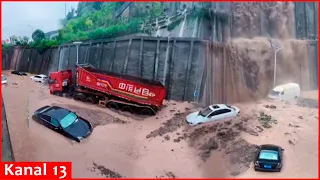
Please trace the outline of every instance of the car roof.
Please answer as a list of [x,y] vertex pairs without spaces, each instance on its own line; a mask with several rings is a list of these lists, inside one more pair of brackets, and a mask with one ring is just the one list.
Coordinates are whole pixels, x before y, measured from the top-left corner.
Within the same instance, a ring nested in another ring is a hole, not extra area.
[[51,108],[51,106],[44,106],[42,107],[37,109],[36,112],[41,113],[39,114],[44,113],[47,111],[47,110]]
[[274,89],[272,90],[277,91],[284,91],[282,90],[290,89],[294,87],[299,87],[299,84],[295,83],[288,83],[286,84],[281,85],[274,87]]
[[47,77],[47,76],[43,74],[39,74],[34,76],[46,77]]
[[57,110],[61,109],[71,111],[69,110],[68,109],[57,106],[49,106],[51,107],[47,109],[46,112],[50,111],[51,110]]
[[50,116],[55,118],[58,119],[60,119],[56,116],[62,113],[65,113],[60,111],[71,111],[69,110],[68,109],[56,106],[51,106],[50,108],[46,109],[43,113]]
[[211,110],[215,110],[229,108],[224,104],[212,104],[214,105],[210,105],[209,107]]
[[265,145],[261,145],[260,148],[262,150],[271,150],[278,151],[280,147],[281,149],[281,147],[276,145],[270,144],[263,144]]

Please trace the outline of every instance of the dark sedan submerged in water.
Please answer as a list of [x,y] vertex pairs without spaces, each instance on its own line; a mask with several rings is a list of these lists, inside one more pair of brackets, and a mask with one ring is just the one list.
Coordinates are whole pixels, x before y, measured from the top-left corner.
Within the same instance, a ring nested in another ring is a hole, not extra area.
[[269,144],[265,144],[260,146],[255,159],[254,169],[257,171],[263,171],[280,172],[282,168],[283,160],[283,153],[284,149],[276,145]]
[[13,74],[21,76],[26,76],[28,75],[24,72],[18,71],[11,71],[11,74]]
[[33,119],[43,125],[69,138],[78,142],[87,137],[92,133],[93,129],[93,127],[90,122],[76,115],[76,113],[70,111],[70,110],[56,106],[45,106],[35,111],[33,115]]

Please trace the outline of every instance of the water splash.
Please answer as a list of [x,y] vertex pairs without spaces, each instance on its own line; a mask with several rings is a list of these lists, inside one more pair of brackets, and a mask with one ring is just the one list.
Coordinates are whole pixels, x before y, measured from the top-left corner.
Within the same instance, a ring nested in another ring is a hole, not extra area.
[[156,18],[156,24],[157,30],[155,36],[158,37],[160,33],[160,28],[158,20],[158,18]]
[[157,29],[155,36],[157,37],[160,36],[160,26],[158,26]]
[[179,35],[178,37],[182,37],[183,35],[184,30],[187,17],[186,10],[187,9],[185,9],[182,14],[183,16],[184,14],[184,19],[181,26],[180,30]]
[[196,20],[194,24],[192,35],[193,38],[197,37],[198,31],[198,24],[199,18],[196,18]]

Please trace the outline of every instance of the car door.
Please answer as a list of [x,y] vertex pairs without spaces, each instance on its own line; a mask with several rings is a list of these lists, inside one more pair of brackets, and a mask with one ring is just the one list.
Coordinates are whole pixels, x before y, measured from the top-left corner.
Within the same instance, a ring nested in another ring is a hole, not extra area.
[[214,111],[210,114],[207,116],[207,121],[214,121],[218,119],[220,114],[221,114],[221,110],[216,110]]
[[235,111],[231,109],[227,108],[225,108],[223,113],[222,114],[223,118],[222,116],[223,119],[228,118],[234,117],[235,115]]
[[41,77],[37,75],[35,76],[34,76],[33,80],[37,82],[41,81]]
[[42,119],[42,124],[43,124],[47,127],[52,129],[53,127],[51,123],[51,117],[47,115],[43,114],[41,114],[40,117],[41,121]]
[[45,75],[41,76],[41,82],[43,83],[47,81],[47,76],[43,76]]
[[228,117],[228,113],[232,112],[231,111],[230,109],[221,109],[217,110],[211,113],[208,117],[209,121],[213,121],[226,118]]

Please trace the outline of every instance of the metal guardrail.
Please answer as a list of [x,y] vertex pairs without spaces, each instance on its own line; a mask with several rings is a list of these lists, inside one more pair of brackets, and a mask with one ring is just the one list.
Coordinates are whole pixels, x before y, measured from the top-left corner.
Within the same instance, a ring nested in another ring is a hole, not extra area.
[[9,130],[8,127],[6,115],[4,103],[3,98],[2,99],[2,161],[5,162],[11,162],[15,161],[13,153],[12,147]]

